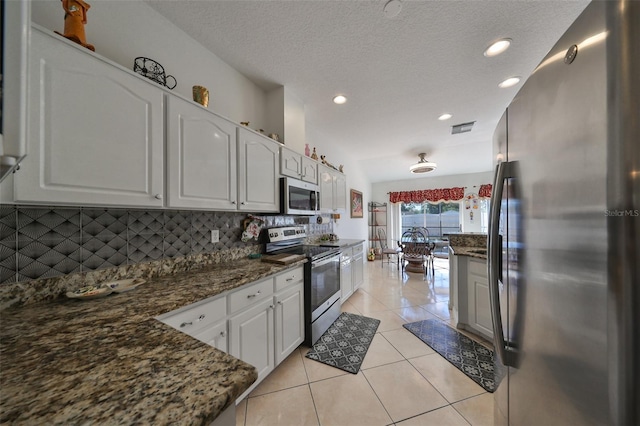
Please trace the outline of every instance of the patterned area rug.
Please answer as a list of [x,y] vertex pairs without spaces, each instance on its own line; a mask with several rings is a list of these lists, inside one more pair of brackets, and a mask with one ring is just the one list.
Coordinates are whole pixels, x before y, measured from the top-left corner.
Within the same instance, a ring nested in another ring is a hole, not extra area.
[[499,382],[499,376],[496,372],[494,360],[494,352],[460,333],[438,320],[431,319],[402,325],[409,331],[441,355],[448,361],[489,392],[494,392]]
[[380,320],[349,313],[343,312],[326,331],[307,353],[306,357],[351,373],[357,374],[379,325]]

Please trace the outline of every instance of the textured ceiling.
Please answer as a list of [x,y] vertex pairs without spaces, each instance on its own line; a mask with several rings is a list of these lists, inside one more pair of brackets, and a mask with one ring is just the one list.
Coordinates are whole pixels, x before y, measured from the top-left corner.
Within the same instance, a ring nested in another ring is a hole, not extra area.
[[[487,171],[492,169],[491,139],[498,120],[522,83],[508,89],[498,89],[497,84],[511,75],[528,76],[562,34],[586,6],[589,1],[403,1],[400,13],[390,20],[383,11],[386,1],[326,0],[254,1],[177,1],[145,0],[148,4],[230,65],[267,90],[283,84],[304,102],[307,128],[354,154],[372,182],[412,178],[407,167],[418,160],[417,153],[426,152],[428,160],[438,162],[438,170],[426,176],[447,175]],[[485,58],[482,52],[491,42],[504,37],[514,39],[511,48],[499,57]],[[477,121],[471,133],[451,135],[450,125]],[[333,104],[332,97],[339,93],[346,94],[349,102],[340,106]],[[436,120],[444,111],[453,114],[453,118],[444,122]]]

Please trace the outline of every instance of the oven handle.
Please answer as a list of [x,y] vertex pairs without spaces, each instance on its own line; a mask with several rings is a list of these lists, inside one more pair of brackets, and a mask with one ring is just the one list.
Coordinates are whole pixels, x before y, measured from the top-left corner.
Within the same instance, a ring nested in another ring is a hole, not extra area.
[[331,255],[326,257],[312,262],[312,268],[318,267],[334,261],[339,261],[340,257],[340,253],[335,253],[337,254]]

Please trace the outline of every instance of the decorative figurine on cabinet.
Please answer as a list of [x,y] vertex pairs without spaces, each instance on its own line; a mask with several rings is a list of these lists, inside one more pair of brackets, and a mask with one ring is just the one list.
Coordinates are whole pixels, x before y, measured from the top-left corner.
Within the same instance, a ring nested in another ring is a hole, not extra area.
[[87,22],[87,17],[86,15],[90,5],[82,0],[61,0],[63,9],[65,10],[64,23],[64,34],[54,31],[58,34],[95,52],[95,49],[93,45],[87,43],[84,28],[84,26]]
[[316,148],[314,146],[313,151],[311,155],[311,158],[314,160],[318,160],[318,157],[316,152]]

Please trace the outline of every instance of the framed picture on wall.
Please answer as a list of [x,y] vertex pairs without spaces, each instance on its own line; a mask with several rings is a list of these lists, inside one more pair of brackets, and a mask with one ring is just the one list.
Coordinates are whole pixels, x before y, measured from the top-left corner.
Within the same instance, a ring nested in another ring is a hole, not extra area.
[[350,206],[351,218],[363,218],[363,197],[362,192],[352,189],[350,191]]

